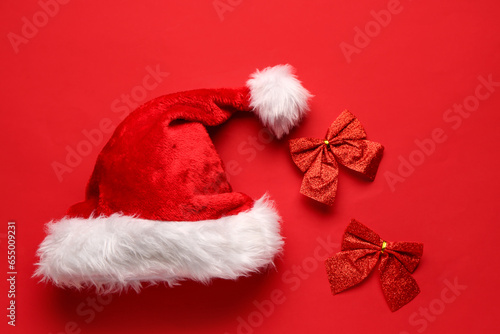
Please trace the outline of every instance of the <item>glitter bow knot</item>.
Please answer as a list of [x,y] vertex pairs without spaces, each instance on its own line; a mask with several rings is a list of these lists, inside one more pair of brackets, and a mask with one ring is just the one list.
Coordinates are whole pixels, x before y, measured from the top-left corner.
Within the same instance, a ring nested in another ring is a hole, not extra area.
[[361,282],[368,277],[380,259],[379,271],[383,294],[390,308],[394,312],[409,302],[419,294],[420,290],[415,280],[411,275],[417,267],[423,252],[423,244],[414,242],[390,242],[382,240],[377,234],[356,220],[352,219],[345,232],[343,238],[341,252],[326,260],[326,268],[332,292],[335,295]]
[[332,205],[336,194],[338,179],[338,163],[365,176],[370,181],[374,180],[383,152],[383,146],[379,143],[366,140],[366,133],[358,119],[346,109],[331,125],[327,132],[325,139],[308,138],[290,139],[290,150],[293,161],[301,171],[305,173],[300,192],[309,197],[328,205]]

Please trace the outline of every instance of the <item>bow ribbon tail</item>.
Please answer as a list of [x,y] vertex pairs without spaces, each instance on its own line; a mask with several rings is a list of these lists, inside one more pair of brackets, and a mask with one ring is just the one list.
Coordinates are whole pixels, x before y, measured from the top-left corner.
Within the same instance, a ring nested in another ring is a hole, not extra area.
[[300,193],[327,205],[333,205],[336,195],[338,183],[338,166],[335,160],[331,155],[319,154],[311,166],[306,172],[303,179],[300,190]]
[[395,256],[383,253],[379,267],[380,277],[383,293],[391,311],[394,312],[414,299],[420,292],[419,286],[416,281],[405,267]]
[[373,250],[363,249],[356,249],[358,250],[343,251],[338,253],[326,260],[325,263],[332,294],[336,294],[341,292],[360,283],[367,278],[376,265],[379,257],[379,253]]
[[303,195],[307,196],[325,204],[332,205],[336,195],[338,176],[338,166],[334,156],[329,152],[325,143],[321,140],[310,138],[301,138],[290,141],[290,150],[293,161],[298,166],[301,171],[305,173],[301,186],[300,191]]

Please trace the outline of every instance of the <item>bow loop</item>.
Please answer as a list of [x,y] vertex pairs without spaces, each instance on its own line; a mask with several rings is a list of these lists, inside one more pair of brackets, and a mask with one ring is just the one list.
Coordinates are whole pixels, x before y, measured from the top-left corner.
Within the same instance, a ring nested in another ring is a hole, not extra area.
[[406,269],[401,262],[399,262],[395,257],[387,256],[382,258],[379,267],[380,277],[383,294],[392,312],[397,310],[411,301],[420,293],[420,289],[416,281]]
[[345,167],[361,174],[369,180],[374,181],[382,156],[383,150],[383,146],[379,143],[367,140],[345,140],[343,145],[333,147],[332,150],[338,162]]
[[293,161],[301,171],[305,173],[301,188],[301,193],[325,204],[332,205],[334,201],[337,189],[338,163],[365,176],[369,180],[374,180],[383,152],[383,145],[366,140],[366,133],[358,119],[346,109],[332,124],[328,130],[325,139],[307,138],[294,139],[290,141],[290,150]]
[[420,291],[418,285],[411,275],[415,270],[423,253],[423,244],[414,242],[392,242],[381,239],[379,235],[359,222],[353,219],[347,227],[343,237],[341,251],[325,261],[325,262],[332,293],[336,294],[349,288],[363,281],[371,272],[380,258],[379,270],[383,293],[391,311],[396,311],[417,296]]
[[292,159],[297,166],[302,172],[306,172],[311,166],[318,155],[323,154],[326,147],[323,147],[324,141],[314,138],[300,138],[290,140],[290,150]]
[[420,261],[420,259],[423,253],[423,244],[414,242],[389,242],[387,247],[388,251],[395,256],[410,273],[413,273],[417,267]]
[[363,127],[359,121],[352,113],[345,109],[338,117],[330,126],[328,130],[327,129],[326,139],[333,142],[334,141],[341,142],[339,141],[365,139],[366,135],[365,131]]
[[347,227],[344,234],[342,246],[342,251],[353,249],[362,248],[368,247],[367,243],[376,249],[380,250],[383,242],[379,235],[364,225],[353,218],[350,223]]

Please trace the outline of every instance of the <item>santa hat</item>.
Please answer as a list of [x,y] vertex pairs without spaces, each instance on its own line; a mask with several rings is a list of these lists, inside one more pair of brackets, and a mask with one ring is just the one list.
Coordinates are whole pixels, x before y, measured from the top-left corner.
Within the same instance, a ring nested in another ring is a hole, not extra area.
[[297,79],[290,65],[280,65],[255,72],[244,87],[236,89],[202,89],[161,96],[140,106],[121,123],[99,155],[87,187],[85,201],[72,206],[65,217],[47,224],[47,235],[38,250],[39,261],[35,275],[62,287],[96,287],[98,291],[116,291],[130,287],[138,290],[143,282],[152,283],[165,282],[172,285],[181,280],[188,279],[205,282],[213,278],[235,279],[268,266],[282,249],[283,241],[280,235],[280,217],[266,194],[257,201],[240,192],[233,192],[226,178],[224,168],[205,127],[222,124],[236,111],[254,111],[265,125],[279,138],[297,124],[308,108],[307,103],[310,94]]

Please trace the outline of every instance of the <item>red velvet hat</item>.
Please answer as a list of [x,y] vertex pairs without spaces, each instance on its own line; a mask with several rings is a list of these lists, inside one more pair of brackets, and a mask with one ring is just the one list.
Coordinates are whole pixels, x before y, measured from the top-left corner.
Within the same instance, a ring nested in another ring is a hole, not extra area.
[[264,196],[255,201],[243,193],[233,192],[226,178],[224,168],[205,127],[222,124],[236,111],[253,110],[279,139],[297,124],[308,108],[307,103],[310,94],[296,78],[290,65],[278,65],[254,73],[245,87],[234,89],[202,89],[161,96],[140,106],[121,123],[99,155],[92,175],[87,186],[85,200],[72,206],[65,217],[47,224],[47,236],[38,249],[39,262],[36,275],[59,286],[72,287],[96,287],[98,291],[115,291],[130,287],[138,290],[143,282],[167,282],[170,286],[183,279],[189,279],[205,282],[213,278],[234,279],[258,270],[272,263],[274,256],[281,250],[283,243],[280,233],[279,216],[268,197]]

